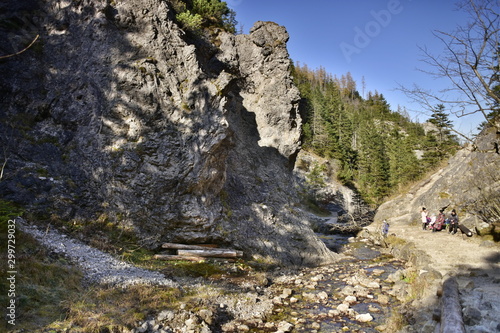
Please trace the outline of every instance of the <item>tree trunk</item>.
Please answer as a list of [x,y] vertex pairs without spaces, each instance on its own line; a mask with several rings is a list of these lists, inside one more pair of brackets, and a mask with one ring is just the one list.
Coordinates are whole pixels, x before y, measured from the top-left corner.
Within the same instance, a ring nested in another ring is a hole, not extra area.
[[172,260],[178,260],[195,261],[197,262],[202,261],[207,259],[203,257],[194,256],[190,256],[172,255],[162,254],[158,254],[154,256],[154,259],[165,260],[167,261]]
[[215,248],[218,246],[214,245],[191,245],[172,243],[164,243],[162,246],[162,248],[171,249],[194,249],[203,250],[209,248]]
[[454,277],[449,277],[443,284],[443,294],[441,302],[442,306],[441,328],[440,333],[465,333],[465,329],[461,309],[458,288],[458,283]]
[[181,256],[185,256],[183,255],[189,256],[212,257],[232,258],[237,257],[241,257],[243,256],[243,252],[239,251],[222,249],[194,249],[192,250],[178,250],[178,255]]

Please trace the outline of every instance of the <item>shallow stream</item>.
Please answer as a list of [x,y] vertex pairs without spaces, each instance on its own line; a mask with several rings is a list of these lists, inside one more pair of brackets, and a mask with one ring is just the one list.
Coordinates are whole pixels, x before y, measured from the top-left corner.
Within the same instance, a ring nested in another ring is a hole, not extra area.
[[[333,265],[303,272],[300,280],[307,281],[317,281],[311,285],[290,285],[297,295],[298,301],[285,304],[280,310],[280,317],[284,320],[296,323],[293,332],[316,332],[320,333],[345,332],[380,332],[375,328],[384,324],[386,320],[391,314],[392,308],[399,303],[392,293],[394,283],[386,279],[397,270],[404,269],[404,262],[382,253],[376,248],[364,242],[349,242],[348,236],[330,235],[319,235],[328,247],[346,256],[346,258]],[[371,316],[371,320],[364,322],[356,315]],[[351,301],[347,302],[347,296],[354,296],[356,301]],[[316,293],[317,298],[312,297]]]

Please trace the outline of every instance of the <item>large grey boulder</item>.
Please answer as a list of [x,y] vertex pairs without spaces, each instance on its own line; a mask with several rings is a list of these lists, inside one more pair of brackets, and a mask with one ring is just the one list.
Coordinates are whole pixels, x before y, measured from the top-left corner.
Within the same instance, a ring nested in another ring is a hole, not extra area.
[[280,264],[321,264],[335,259],[313,232],[296,207],[297,196],[290,170],[300,146],[300,117],[297,111],[299,95],[288,70],[291,64],[286,48],[287,32],[282,26],[267,22],[257,22],[249,35],[232,35],[222,32],[215,36],[214,44],[193,37],[179,29],[167,2],[158,0],[140,0],[112,2],[87,0],[53,3],[36,0],[19,2],[12,0],[0,4],[4,24],[0,28],[2,54],[14,53],[39,34],[37,42],[26,52],[0,61],[0,137],[6,162],[0,189],[3,198],[23,205],[37,218],[88,221],[101,217],[134,229],[148,247],[156,247],[162,242],[214,242],[242,249],[248,256],[258,256]]

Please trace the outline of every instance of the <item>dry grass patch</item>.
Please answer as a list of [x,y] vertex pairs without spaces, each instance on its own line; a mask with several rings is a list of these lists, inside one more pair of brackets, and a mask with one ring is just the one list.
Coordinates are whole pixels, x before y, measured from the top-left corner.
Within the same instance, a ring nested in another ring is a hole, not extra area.
[[390,245],[392,247],[398,247],[403,246],[407,244],[407,241],[401,238],[391,235],[390,235],[385,238],[385,240],[386,244]]
[[147,317],[152,316],[165,309],[174,307],[177,302],[182,296],[181,291],[179,289],[157,286],[149,286],[141,285],[124,288],[103,288],[97,287],[89,289],[87,292],[80,296],[78,300],[65,302],[68,309],[68,315],[66,320],[69,326],[79,328],[81,332],[89,333],[98,332],[104,328],[123,327],[132,328],[139,321],[145,320]]
[[[82,291],[81,283],[82,275],[80,271],[69,264],[66,260],[47,251],[42,247],[30,236],[17,231],[16,236],[16,298],[16,330],[23,329],[28,332],[35,332],[38,328],[43,327],[55,321],[65,320],[67,312],[64,303],[69,300],[77,298]],[[5,306],[9,301],[7,279],[0,279],[0,305]],[[7,262],[6,251],[2,250],[0,260]],[[0,327],[8,328],[5,321]],[[5,240],[3,232],[1,236]]]

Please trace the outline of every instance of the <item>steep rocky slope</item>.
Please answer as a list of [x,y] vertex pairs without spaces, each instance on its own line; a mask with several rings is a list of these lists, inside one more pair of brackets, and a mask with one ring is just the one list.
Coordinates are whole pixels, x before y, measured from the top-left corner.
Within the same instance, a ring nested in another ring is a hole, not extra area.
[[299,94],[289,74],[290,61],[286,48],[288,34],[284,28],[270,22],[257,22],[249,35],[232,35],[219,31],[213,44],[185,34],[176,24],[167,2],[156,0],[110,2],[89,0],[50,2],[30,0],[22,2],[8,1],[1,3],[2,22],[0,35],[3,54],[14,53],[40,35],[34,45],[24,53],[0,60],[0,130],[5,166],[0,185],[2,199],[19,203],[40,218],[87,221],[100,217],[122,226],[133,228],[151,248],[164,241],[220,243],[242,249],[246,254],[283,264],[318,264],[332,261],[335,257],[314,234],[296,206],[296,192],[291,175],[293,160],[300,147],[300,117],[297,111]]
[[[467,332],[496,332],[500,328],[496,314],[500,307],[498,287],[500,273],[499,221],[498,211],[500,194],[500,156],[495,149],[495,142],[498,143],[499,135],[494,128],[488,128],[478,136],[475,147],[468,147],[460,151],[442,168],[428,178],[412,187],[408,192],[381,205],[376,214],[374,223],[365,229],[368,234],[380,236],[381,222],[385,219],[390,222],[389,233],[407,242],[398,249],[394,249],[392,253],[407,260],[418,270],[421,277],[426,275],[426,286],[421,298],[412,300],[407,311],[422,332],[435,332],[435,327],[439,325],[434,314],[438,310],[445,314],[446,309],[441,309],[443,300],[438,297],[436,292],[448,278],[452,277],[458,281],[461,316]],[[437,214],[440,208],[446,207],[445,213],[449,214],[452,208],[457,210],[460,223],[470,228],[473,233],[469,238],[464,233],[451,234],[446,231],[434,232],[427,230],[422,230],[420,222],[420,210],[424,205],[430,214]]]
[[412,187],[408,192],[381,205],[375,217],[376,222],[388,219],[394,223],[406,225],[414,223],[420,223],[420,211],[422,207],[426,207],[429,215],[438,214],[440,208],[447,207],[445,213],[449,214],[452,209],[456,209],[461,223],[480,233],[490,233],[500,221],[498,213],[500,206],[500,156],[495,148],[495,143],[498,144],[499,135],[493,127],[485,130],[478,136],[475,148],[468,147],[460,151],[448,161],[448,164],[426,179]]

